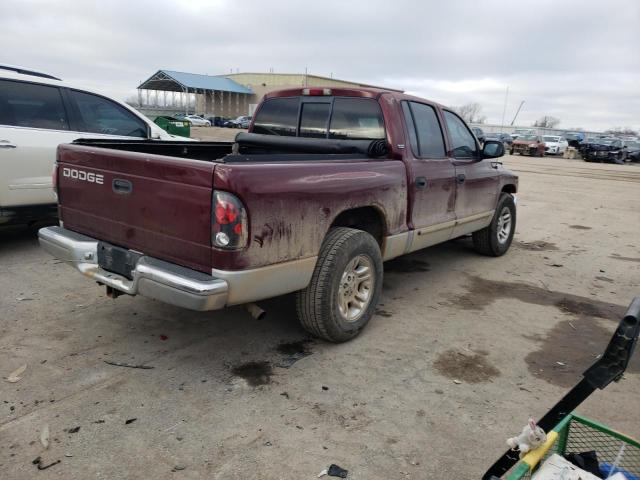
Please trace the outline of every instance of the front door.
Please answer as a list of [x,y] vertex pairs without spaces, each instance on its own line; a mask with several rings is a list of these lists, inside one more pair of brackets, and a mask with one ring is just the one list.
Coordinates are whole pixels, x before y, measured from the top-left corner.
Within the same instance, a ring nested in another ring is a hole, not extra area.
[[402,107],[410,145],[405,146],[406,165],[409,171],[410,219],[414,231],[409,250],[416,250],[448,240],[451,236],[455,222],[455,199],[454,166],[446,154],[443,132],[435,108],[429,104],[411,101],[402,101]]
[[497,170],[492,166],[490,161],[482,160],[480,148],[475,138],[463,120],[454,113],[444,109],[444,116],[450,140],[450,149],[449,154],[455,168],[456,190],[455,210],[456,216],[456,227],[452,235],[459,236],[483,228],[490,223],[498,199],[499,189],[499,182]]

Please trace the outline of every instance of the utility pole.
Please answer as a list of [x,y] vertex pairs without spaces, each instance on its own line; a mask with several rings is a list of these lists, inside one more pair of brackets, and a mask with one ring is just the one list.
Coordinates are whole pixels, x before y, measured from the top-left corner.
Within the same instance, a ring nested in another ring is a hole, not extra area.
[[504,123],[506,111],[507,103],[508,99],[509,87],[508,85],[506,88],[505,98],[503,108],[502,118],[501,125],[501,129],[504,129]]
[[513,126],[516,119],[522,107],[525,102],[526,101],[522,100],[511,123],[510,122],[510,126]]

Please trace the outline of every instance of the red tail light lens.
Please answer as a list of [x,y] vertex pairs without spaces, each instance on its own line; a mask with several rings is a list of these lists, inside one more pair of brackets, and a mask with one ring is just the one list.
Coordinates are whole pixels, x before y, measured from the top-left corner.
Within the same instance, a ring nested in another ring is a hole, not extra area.
[[219,191],[214,191],[213,196],[212,242],[215,247],[226,249],[239,249],[245,247],[247,243],[248,233],[247,217],[245,208],[240,200],[234,195],[227,192]]

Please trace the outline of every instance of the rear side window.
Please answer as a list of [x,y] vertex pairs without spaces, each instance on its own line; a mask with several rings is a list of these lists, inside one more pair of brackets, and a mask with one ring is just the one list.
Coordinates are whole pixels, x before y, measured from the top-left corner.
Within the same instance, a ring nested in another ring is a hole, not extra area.
[[350,98],[335,98],[333,108],[329,133],[329,138],[338,139],[381,139],[385,138],[385,134],[383,116],[378,102],[372,99]]
[[457,115],[445,110],[444,115],[452,144],[454,158],[473,158],[477,156],[477,148],[474,136],[473,135],[465,124]]
[[254,122],[253,133],[284,136],[296,136],[297,132],[299,97],[292,97],[290,98],[278,98],[265,101],[257,114]]
[[143,121],[121,106],[105,98],[84,92],[72,90],[70,93],[77,106],[81,120],[80,131],[120,136],[138,137],[147,138],[147,126]]
[[322,138],[326,138],[328,120],[331,109],[331,103],[303,103],[301,113],[299,136],[301,137]]
[[58,130],[69,130],[69,124],[59,88],[50,86],[5,80],[0,80],[0,124],[14,126]]
[[434,108],[428,105],[415,102],[403,102],[402,104],[406,122],[409,130],[409,135],[412,145],[412,149],[415,155],[421,158],[441,158],[445,157],[445,149],[442,131]]

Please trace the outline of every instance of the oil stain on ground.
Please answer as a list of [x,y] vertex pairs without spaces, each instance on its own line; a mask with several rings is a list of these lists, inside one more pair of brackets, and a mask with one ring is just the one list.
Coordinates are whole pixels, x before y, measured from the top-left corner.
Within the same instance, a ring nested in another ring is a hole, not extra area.
[[593,228],[591,227],[581,225],[570,225],[569,227],[573,229],[582,230],[589,230]]
[[[603,326],[602,322],[593,317],[584,316],[578,319],[562,321],[555,325],[553,329],[543,336],[526,337],[539,342],[539,349],[529,353],[525,359],[531,373],[535,376],[555,385],[563,387],[572,387],[581,377],[582,373],[596,361],[598,355],[603,353],[613,334],[613,330]],[[637,355],[633,357],[627,369],[628,373],[640,373],[640,359]]]
[[500,375],[500,371],[488,362],[487,357],[487,352],[475,352],[467,353],[452,349],[441,353],[435,361],[434,364],[435,369],[442,375],[455,380],[460,380],[469,383],[481,383],[486,382]]
[[626,307],[609,303],[586,297],[548,290],[534,285],[516,282],[510,282],[489,280],[467,274],[468,284],[466,293],[454,297],[452,305],[468,310],[481,310],[498,299],[511,298],[527,303],[539,305],[553,306],[564,312],[576,315],[585,315],[617,321],[624,315]]
[[[467,293],[454,297],[453,305],[466,310],[480,310],[498,299],[512,298],[526,303],[554,307],[565,313],[573,315],[572,319],[559,322],[554,328],[545,335],[527,337],[539,343],[538,349],[529,353],[525,359],[532,374],[553,384],[565,387],[575,384],[581,373],[589,367],[604,350],[613,333],[613,329],[603,326],[601,320],[609,320],[616,325],[626,312],[626,307],[586,297],[552,291],[533,285],[515,282],[495,281],[483,279],[472,275],[466,275],[469,281]],[[640,372],[640,360],[637,356],[628,368],[629,372]]]
[[232,373],[236,376],[244,379],[248,384],[250,386],[254,387],[271,383],[271,378],[273,371],[271,364],[265,361],[259,362],[248,362],[237,366],[232,369]]
[[299,360],[312,354],[311,347],[313,343],[311,339],[303,339],[292,342],[285,342],[280,344],[276,347],[276,351],[283,357],[277,366],[283,368],[288,368],[290,367]]
[[431,269],[429,263],[424,261],[408,257],[403,257],[388,261],[384,265],[384,271],[387,272],[411,273],[422,272],[427,272]]
[[558,247],[554,243],[543,241],[524,242],[522,241],[513,241],[513,245],[523,250],[534,251],[557,251]]

